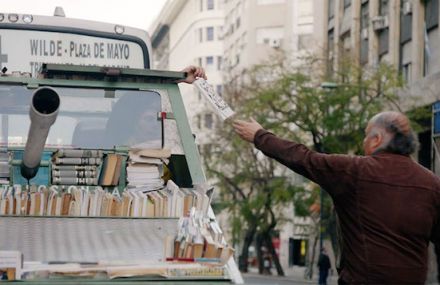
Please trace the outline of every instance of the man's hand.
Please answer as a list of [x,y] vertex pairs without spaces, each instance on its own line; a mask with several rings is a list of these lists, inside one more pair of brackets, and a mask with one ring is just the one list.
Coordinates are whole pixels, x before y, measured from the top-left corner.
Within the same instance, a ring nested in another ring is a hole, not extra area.
[[178,83],[184,82],[185,83],[192,84],[195,80],[196,78],[200,77],[205,79],[206,81],[207,77],[205,73],[205,71],[202,67],[190,66],[189,66],[182,70],[182,72],[187,72],[187,77],[183,80],[179,80]]
[[248,122],[240,120],[236,120],[233,122],[233,126],[237,134],[243,139],[249,142],[253,142],[256,134],[258,130],[263,129],[263,127],[257,122],[256,122],[252,117],[250,122]]

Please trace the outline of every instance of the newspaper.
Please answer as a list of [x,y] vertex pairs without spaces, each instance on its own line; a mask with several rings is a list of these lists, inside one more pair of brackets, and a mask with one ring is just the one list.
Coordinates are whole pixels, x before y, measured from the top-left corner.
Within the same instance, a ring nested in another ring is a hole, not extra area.
[[211,104],[217,113],[221,118],[223,121],[234,115],[235,113],[223,99],[222,97],[215,92],[212,86],[205,79],[201,78],[197,78],[193,83],[199,90],[203,95]]

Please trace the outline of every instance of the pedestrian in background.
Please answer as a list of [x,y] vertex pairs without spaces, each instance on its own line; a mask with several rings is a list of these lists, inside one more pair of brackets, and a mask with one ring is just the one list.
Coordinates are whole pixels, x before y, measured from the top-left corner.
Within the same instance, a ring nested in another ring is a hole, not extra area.
[[327,254],[325,247],[323,247],[320,254],[318,262],[319,274],[319,285],[327,285],[327,280],[330,268],[331,268],[331,265],[329,256]]
[[440,239],[440,179],[431,172],[413,161],[410,156],[416,150],[417,142],[406,116],[398,112],[384,112],[376,115],[368,123],[363,144],[365,156],[338,155],[318,153],[308,149],[305,145],[282,139],[263,129],[261,125],[254,120],[249,121],[235,120],[233,125],[237,133],[245,140],[251,142],[266,155],[277,160],[294,171],[319,184],[327,191],[332,198],[340,223],[342,238],[342,262],[339,274],[339,284],[424,284],[427,274],[428,245],[430,240],[437,244]]

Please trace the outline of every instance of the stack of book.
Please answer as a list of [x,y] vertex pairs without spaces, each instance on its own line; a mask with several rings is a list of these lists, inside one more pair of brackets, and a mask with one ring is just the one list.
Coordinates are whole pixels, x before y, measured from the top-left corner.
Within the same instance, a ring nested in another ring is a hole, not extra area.
[[9,153],[5,151],[0,151],[0,184],[9,184],[10,175],[9,164]]
[[103,154],[102,150],[91,150],[69,149],[60,149],[53,154],[52,161],[52,184],[57,185],[98,185],[98,175],[99,177],[98,169],[102,162]]
[[[202,217],[198,211],[192,210],[190,216],[180,218],[179,223],[179,229],[173,245],[174,249],[171,254],[167,249],[168,260],[194,259],[198,259],[202,258],[207,259],[217,260],[223,264],[227,262],[232,255],[234,250],[226,243],[223,233],[217,223],[217,222],[202,218]],[[170,254],[174,255],[170,259]]]
[[104,186],[116,186],[120,183],[119,182],[123,160],[123,156],[118,154],[109,153],[105,157],[99,181],[99,185]]
[[99,186],[87,187],[80,187],[73,185],[68,186],[64,191],[54,190],[59,188],[58,186],[46,187],[37,187],[33,185],[28,189],[25,190],[20,187],[14,187],[0,188],[0,215],[59,216],[110,216],[133,217],[181,217],[189,214],[190,210],[193,208],[201,213],[206,213],[210,198],[205,194],[200,191],[180,188],[170,179],[164,189],[145,192],[129,190],[123,192],[121,196],[118,191],[108,192]]
[[169,150],[165,149],[134,149],[129,151],[129,160],[127,166],[127,172],[128,188],[141,188],[146,191],[151,190],[155,190],[163,187],[164,182],[162,178],[163,174],[163,164],[167,162],[171,154]]

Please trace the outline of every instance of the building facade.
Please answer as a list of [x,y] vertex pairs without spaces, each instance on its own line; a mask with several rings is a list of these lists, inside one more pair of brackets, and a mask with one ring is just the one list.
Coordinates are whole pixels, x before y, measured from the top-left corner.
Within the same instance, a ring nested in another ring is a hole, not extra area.
[[[171,0],[166,3],[160,14],[149,30],[152,37],[154,69],[181,70],[190,64],[204,67],[209,77],[209,82],[216,88],[217,92],[222,93],[222,76],[223,42],[221,37],[224,21],[223,0]],[[194,86],[182,84],[180,88],[193,132],[196,136],[196,142],[201,146],[209,144],[216,119],[216,117]]]
[[282,50],[292,55],[297,55],[299,51],[304,51],[312,46],[313,20],[313,0],[226,0],[225,5],[224,46],[224,62],[225,68],[232,77],[240,74],[245,70],[257,64],[270,60],[270,56],[277,51]]
[[[440,43],[438,23],[439,19],[439,0],[426,0],[422,1],[410,0],[327,0],[320,10],[315,10],[315,19],[320,19],[320,26],[317,30],[325,55],[336,68],[339,57],[343,54],[349,53],[361,64],[376,65],[381,62],[386,62],[392,65],[401,72],[403,78],[409,88],[419,85],[440,72]],[[421,95],[417,104],[428,104],[439,97],[432,92],[420,94],[412,95]],[[405,97],[406,92],[400,94]]]

